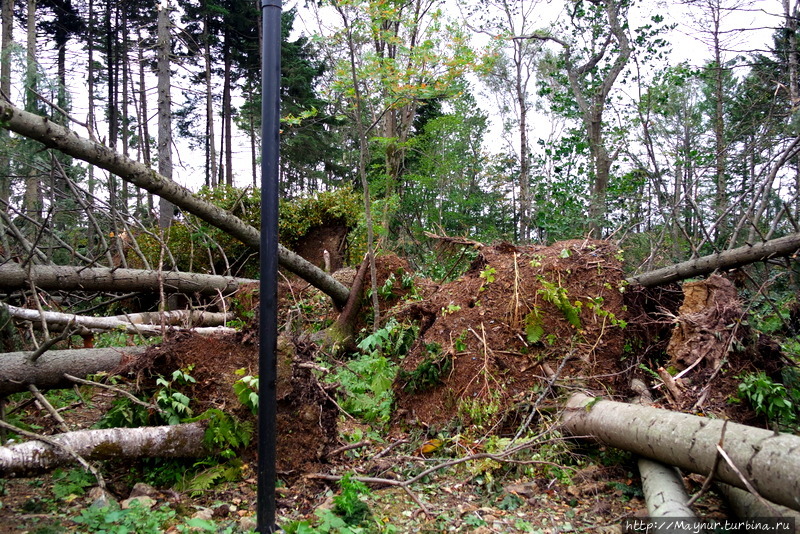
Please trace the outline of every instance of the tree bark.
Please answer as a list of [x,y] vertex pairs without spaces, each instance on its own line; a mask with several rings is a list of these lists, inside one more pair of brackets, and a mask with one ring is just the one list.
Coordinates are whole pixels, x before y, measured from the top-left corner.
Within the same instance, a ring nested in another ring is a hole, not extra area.
[[[693,472],[706,475],[713,469],[718,452],[717,444],[722,436],[724,421],[659,409],[594,399],[578,392],[567,401],[563,424],[567,433],[577,436],[591,436],[608,445]],[[725,432],[723,448],[736,467],[765,499],[800,511],[800,437],[728,422]],[[720,461],[714,474],[715,479],[738,487],[745,487],[739,476],[726,461]]]
[[655,518],[679,517],[686,518],[694,518],[695,514],[686,504],[689,499],[681,478],[676,468],[650,460],[642,458],[637,461],[642,481],[643,491],[646,501],[649,516]]
[[[168,426],[82,430],[60,434],[50,437],[55,441],[68,447],[87,460],[104,460],[133,459],[147,457],[177,458],[182,457],[198,457],[210,454],[203,442],[206,423],[201,422]],[[0,476],[27,476],[43,472],[53,468],[75,462],[75,458],[63,450],[37,440],[33,440],[0,448]]]
[[48,325],[52,324],[65,326],[72,325],[86,329],[77,333],[81,334],[96,331],[121,330],[128,334],[159,335],[163,333],[162,326],[157,322],[147,322],[150,320],[163,321],[164,325],[181,325],[185,323],[202,325],[210,328],[194,328],[193,331],[202,335],[213,335],[221,333],[234,333],[235,329],[218,327],[227,319],[227,315],[193,310],[183,310],[138,314],[131,316],[100,317],[84,316],[72,314],[28,309],[0,303],[0,307],[6,307],[10,315],[18,320],[37,322],[45,321]]
[[149,347],[138,346],[134,347],[57,350],[47,351],[32,364],[29,359],[31,352],[15,352],[0,354],[0,396],[21,392],[28,391],[28,385],[32,384],[43,390],[48,389],[70,388],[74,383],[63,377],[65,373],[80,377],[111,371],[118,367],[124,355],[134,356],[143,353]]
[[717,483],[716,487],[725,498],[736,517],[743,518],[762,518],[778,516],[784,518],[793,518],[795,522],[795,533],[800,533],[800,513],[783,506],[772,503],[766,504],[760,500],[750,492],[722,483]]
[[[2,34],[0,41],[0,99],[5,100],[11,93],[11,53],[13,22],[13,0],[0,0],[0,15]],[[9,154],[0,153],[0,202],[7,203],[10,197],[11,183],[11,176],[10,167],[11,159]],[[0,129],[0,145],[9,147],[10,137],[10,132],[4,129]]]
[[[160,175],[168,180],[172,180],[172,153],[171,89],[170,56],[171,47],[170,32],[171,19],[170,19],[168,1],[165,0],[158,5],[157,29],[158,115],[158,167]],[[162,197],[159,206],[159,228],[164,229],[168,228],[172,223],[174,207],[168,199]]]
[[645,287],[652,287],[710,273],[716,270],[730,269],[773,258],[791,256],[800,249],[800,233],[795,233],[780,238],[745,246],[698,258],[631,277],[626,280],[632,284],[639,284]]
[[[226,232],[243,243],[255,249],[259,249],[260,241],[259,231],[225,210],[197,197],[189,190],[162,176],[145,165],[123,156],[103,145],[81,138],[77,134],[38,115],[21,110],[6,102],[0,101],[0,125],[21,135],[37,140],[49,148],[53,148],[116,174],[133,184],[170,201],[183,210]],[[279,264],[327,294],[341,307],[348,301],[349,289],[319,268],[279,244]]]
[[93,268],[85,268],[69,266],[39,265],[25,268],[15,263],[0,264],[0,290],[11,291],[30,287],[32,281],[39,289],[50,290],[112,291],[117,292],[146,291],[157,291],[162,283],[165,292],[169,293],[230,294],[237,290],[240,284],[257,283],[257,280],[233,278],[225,276],[166,271],[161,272],[150,270]]

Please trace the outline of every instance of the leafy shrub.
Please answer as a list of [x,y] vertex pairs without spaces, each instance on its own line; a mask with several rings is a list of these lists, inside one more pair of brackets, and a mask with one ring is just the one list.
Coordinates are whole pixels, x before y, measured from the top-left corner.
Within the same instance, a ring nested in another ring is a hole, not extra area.
[[770,421],[784,425],[793,425],[797,420],[797,409],[786,389],[785,386],[772,380],[764,371],[739,376],[743,380],[738,388],[741,396],[749,402],[757,414],[764,415]]

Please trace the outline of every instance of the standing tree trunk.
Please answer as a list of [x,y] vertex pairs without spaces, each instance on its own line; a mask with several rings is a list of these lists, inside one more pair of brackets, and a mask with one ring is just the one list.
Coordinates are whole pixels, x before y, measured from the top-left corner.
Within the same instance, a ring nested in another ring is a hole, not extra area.
[[[2,35],[0,42],[0,100],[4,100],[10,96],[11,84],[11,71],[10,50],[12,42],[13,20],[13,0],[0,0],[0,12]],[[0,208],[4,209],[5,204],[9,201],[11,188],[10,155],[4,149],[0,149],[0,203],[4,204]],[[0,147],[9,147],[10,132],[0,128]]]
[[206,90],[206,185],[213,188],[217,186],[217,167],[214,124],[214,111],[212,85],[212,77],[211,38],[209,31],[210,15],[206,9],[205,21],[203,30],[204,60],[205,71],[204,75]]
[[[592,436],[605,444],[696,473],[707,475],[714,467],[718,452],[717,445],[724,434],[723,449],[736,467],[764,498],[800,511],[800,437],[747,426],[713,419],[660,409],[594,399],[578,392],[569,399],[563,421],[564,428],[568,433],[578,436]],[[715,479],[738,487],[745,487],[736,471],[723,459],[714,473]]]
[[[157,65],[158,75],[158,143],[159,173],[168,180],[172,180],[172,142],[170,72],[170,19],[168,3],[166,1],[159,4],[158,13],[158,41],[157,45],[158,55]],[[171,202],[162,197],[159,206],[159,228],[166,229],[171,225],[174,207]]]

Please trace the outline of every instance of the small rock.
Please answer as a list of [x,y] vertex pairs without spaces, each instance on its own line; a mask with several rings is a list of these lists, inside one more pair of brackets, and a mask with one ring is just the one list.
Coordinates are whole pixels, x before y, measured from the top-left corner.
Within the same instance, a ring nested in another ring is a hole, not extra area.
[[239,527],[244,531],[250,531],[255,529],[257,525],[256,520],[254,516],[244,516],[239,521]]
[[158,495],[158,490],[151,486],[145,483],[140,482],[135,484],[128,498],[134,498],[142,496],[146,496],[154,498]]
[[214,514],[212,509],[208,508],[201,508],[191,516],[194,519],[200,519],[208,521],[212,519]]
[[151,509],[156,505],[156,500],[151,497],[144,495],[136,497],[130,498],[123,500],[120,504],[121,509],[128,509],[134,502],[138,502],[139,506],[143,508],[147,508]]
[[89,491],[88,496],[92,501],[91,508],[103,508],[117,502],[109,492],[103,490],[99,487],[94,487]]

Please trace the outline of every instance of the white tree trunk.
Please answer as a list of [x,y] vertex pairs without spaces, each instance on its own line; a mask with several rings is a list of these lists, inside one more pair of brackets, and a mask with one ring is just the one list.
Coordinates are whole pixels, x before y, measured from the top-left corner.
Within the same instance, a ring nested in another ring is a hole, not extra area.
[[[722,436],[724,421],[659,409],[596,399],[577,393],[569,399],[563,419],[564,430],[577,437],[589,435],[606,444],[696,473],[707,475],[713,467],[718,453],[717,444]],[[725,430],[723,448],[734,464],[764,498],[800,511],[800,436],[779,433],[729,422]],[[717,480],[739,487],[745,487],[739,476],[724,460],[719,462],[715,476]]]
[[795,532],[800,534],[800,513],[783,506],[772,503],[766,504],[749,492],[727,484],[721,483],[715,484],[727,501],[735,515],[740,518],[757,518],[774,517],[793,518],[795,522]]
[[134,356],[143,353],[148,347],[139,346],[135,347],[58,350],[47,351],[37,359],[35,363],[30,362],[30,352],[14,352],[0,354],[0,396],[29,390],[27,385],[32,384],[41,390],[72,387],[73,383],[64,377],[64,373],[79,377],[111,371],[119,366],[124,355]]
[[730,269],[776,257],[783,257],[790,256],[800,249],[800,233],[796,233],[768,241],[745,246],[676,264],[628,278],[627,281],[632,284],[639,284],[646,287],[656,286],[711,273],[716,270]]
[[30,282],[35,283],[38,288],[45,290],[59,289],[66,290],[129,292],[134,291],[158,291],[162,283],[165,294],[179,292],[193,294],[229,294],[235,292],[240,284],[257,283],[257,280],[182,272],[129,269],[87,268],[68,266],[42,265],[30,265],[26,267],[10,262],[0,265],[0,290],[11,291],[30,287]]
[[686,504],[689,499],[684,486],[682,478],[675,467],[665,465],[648,459],[640,458],[638,464],[645,498],[649,516],[655,518],[679,517],[684,518],[694,518],[695,514]]
[[[147,457],[197,457],[209,454],[203,443],[206,424],[201,422],[168,426],[85,430],[63,433],[49,438],[68,447],[87,460],[133,459]],[[37,440],[33,440],[0,448],[0,477],[27,476],[75,462],[75,458],[63,450]]]
[[[197,310],[179,310],[170,312],[134,314],[130,316],[100,317],[85,316],[56,312],[41,312],[0,303],[0,306],[5,306],[12,317],[22,320],[40,323],[44,319],[48,324],[65,325],[73,325],[92,330],[120,330],[133,335],[159,335],[163,332],[160,323],[163,319],[165,326],[178,325],[186,325],[189,329],[191,324],[219,325],[233,317],[224,314],[204,312]],[[192,331],[201,335],[216,335],[222,333],[234,333],[235,329],[217,326],[192,328]]]

